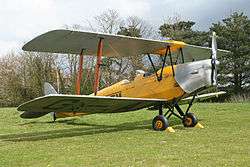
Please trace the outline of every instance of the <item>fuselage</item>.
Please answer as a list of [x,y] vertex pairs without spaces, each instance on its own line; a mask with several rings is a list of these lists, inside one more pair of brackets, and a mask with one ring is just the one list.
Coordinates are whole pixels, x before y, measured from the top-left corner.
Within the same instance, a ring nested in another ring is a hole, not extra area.
[[[206,88],[211,86],[211,58],[206,60],[198,61],[181,64],[173,66],[174,72],[172,70],[172,66],[168,66],[164,67],[162,75],[162,80],[158,81],[155,74],[148,75],[150,76],[141,74],[137,75],[133,81],[124,80],[117,83],[111,86],[98,91],[97,96],[107,96],[128,97],[147,98],[151,98],[166,99],[167,101],[180,98],[192,93],[198,90],[206,89]],[[161,69],[156,72],[160,75]]]
[[[156,75],[154,74],[149,75],[149,76],[141,74],[138,74],[133,81],[123,80],[111,86],[98,91],[97,95],[100,96],[109,96],[124,97],[145,98],[157,98],[161,99],[172,100],[173,98],[177,98],[181,96],[185,93],[183,90],[176,81],[173,75],[172,68],[171,66],[166,66],[163,70],[162,80],[158,81]],[[156,73],[160,74],[161,69]],[[174,66],[174,70],[175,68],[177,66]]]
[[[206,59],[208,60],[204,60],[175,65],[173,66],[174,72],[172,70],[172,66],[167,66],[163,68],[162,78],[159,82],[155,74],[147,75],[140,74],[136,76],[134,80],[130,81],[126,80],[123,80],[115,84],[98,91],[96,96],[107,96],[124,97],[143,98],[166,99],[166,101],[170,101],[174,99],[180,99],[188,96],[193,93],[207,88],[212,86],[211,79],[211,59]],[[59,112],[61,113],[56,113],[58,118],[63,117],[73,116],[85,114],[86,113],[71,113],[69,112],[65,113]],[[161,69],[157,71],[158,75],[161,73]]]

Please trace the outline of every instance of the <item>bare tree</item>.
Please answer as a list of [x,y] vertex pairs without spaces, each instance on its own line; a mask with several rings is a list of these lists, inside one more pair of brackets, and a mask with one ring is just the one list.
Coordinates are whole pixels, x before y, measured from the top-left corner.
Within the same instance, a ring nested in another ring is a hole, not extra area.
[[0,93],[1,91],[0,98],[0,105],[3,106],[14,106],[18,105],[21,100],[21,91],[20,87],[21,87],[19,66],[20,66],[19,59],[19,57],[15,55],[15,53],[11,52],[13,53],[8,54],[0,59]]
[[[123,23],[120,27],[120,29],[118,33],[124,29],[127,29],[128,34],[122,34],[124,35],[138,37],[148,38],[152,38],[154,36],[154,32],[155,32],[153,27],[146,22],[146,21],[141,18],[137,16],[129,16]],[[129,34],[130,33],[132,34]]]
[[[120,28],[120,29],[118,32],[118,34],[127,36],[138,37],[150,38],[154,34],[153,27],[148,24],[142,19],[136,16],[132,16],[128,17]],[[146,66],[143,63],[144,55],[138,55],[134,56],[134,55],[128,57],[130,72],[130,77],[131,79],[135,77],[136,71],[137,70],[147,70]]]
[[109,10],[105,11],[99,15],[95,16],[94,19],[96,22],[97,26],[97,30],[100,32],[102,32],[112,34],[116,34],[119,29],[120,24],[122,23],[122,19],[120,18],[119,14],[116,10],[108,9]]

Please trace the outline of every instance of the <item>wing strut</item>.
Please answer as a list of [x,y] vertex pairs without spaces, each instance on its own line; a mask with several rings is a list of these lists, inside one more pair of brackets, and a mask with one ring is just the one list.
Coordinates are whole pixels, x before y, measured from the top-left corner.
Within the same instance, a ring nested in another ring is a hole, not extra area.
[[170,46],[167,46],[164,58],[162,60],[162,65],[160,73],[160,75],[158,75],[157,71],[151,57],[149,53],[147,55],[150,62],[152,66],[158,81],[161,81],[162,80],[163,70],[165,66],[166,60],[166,58],[169,54],[170,60],[170,61],[172,69],[173,76],[175,76],[175,74],[173,64],[171,52]]
[[80,92],[80,86],[82,78],[82,74],[83,68],[82,69],[83,65],[83,50],[85,49],[82,49],[80,53],[79,63],[78,72],[76,84],[76,94],[78,95],[82,94]]
[[157,71],[151,57],[149,53],[147,55],[152,66],[158,81],[160,81],[159,77],[160,79],[160,77],[158,75]]
[[97,60],[95,70],[95,76],[93,90],[94,88],[93,92],[94,90],[94,95],[96,95],[99,88],[100,74],[100,68],[102,64],[103,47],[103,38],[100,38],[98,44],[97,56]]
[[[174,77],[175,75],[173,64],[171,52],[170,46],[167,46],[166,55],[169,54],[170,60],[171,65],[172,69],[172,73]],[[168,52],[169,50],[169,53]]]
[[184,49],[180,48],[181,57],[182,59],[182,63],[184,63],[184,59],[183,50]]
[[147,55],[152,66],[158,81],[161,81],[162,80],[163,70],[165,66],[166,59],[168,52],[169,49],[170,51],[170,47],[167,47],[165,55],[163,59],[161,60],[163,61],[161,69],[160,75],[158,75],[157,71],[151,57],[149,53]]

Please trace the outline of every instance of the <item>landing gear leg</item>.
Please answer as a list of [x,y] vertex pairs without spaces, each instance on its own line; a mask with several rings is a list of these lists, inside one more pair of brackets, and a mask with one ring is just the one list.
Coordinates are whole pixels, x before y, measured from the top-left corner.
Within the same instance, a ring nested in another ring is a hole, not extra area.
[[[169,126],[169,118],[173,115],[180,119],[185,127],[195,127],[198,122],[198,121],[195,115],[189,111],[192,105],[196,95],[194,95],[188,106],[188,107],[184,113],[182,109],[181,109],[177,101],[175,101],[171,104],[165,104],[166,106],[169,110],[163,115],[163,104],[160,104],[159,107],[159,115],[155,117],[154,118],[152,122],[152,126],[154,130],[158,131],[162,131],[168,128]],[[175,108],[178,111],[176,112],[175,113]]]
[[189,112],[190,109],[192,105],[195,98],[195,94],[190,102],[188,107],[185,113],[182,110],[179,106],[177,102],[175,100],[174,105],[174,106],[178,112],[180,116],[177,118],[180,118],[181,119],[184,126],[185,127],[194,127],[198,122],[197,118],[196,117],[193,113]]

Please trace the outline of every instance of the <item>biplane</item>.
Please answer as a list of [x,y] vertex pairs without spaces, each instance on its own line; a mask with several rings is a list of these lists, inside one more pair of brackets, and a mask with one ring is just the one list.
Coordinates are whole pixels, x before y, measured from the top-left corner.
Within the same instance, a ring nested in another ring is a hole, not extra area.
[[[37,37],[24,45],[22,49],[25,51],[58,53],[67,54],[80,55],[79,68],[76,89],[76,95],[58,94],[54,88],[48,83],[44,83],[44,90],[45,96],[39,97],[20,105],[17,110],[22,112],[21,118],[38,118],[52,112],[54,121],[58,118],[82,115],[100,113],[113,113],[133,111],[144,108],[148,108],[152,110],[158,110],[159,112],[153,119],[152,124],[153,130],[162,131],[169,127],[169,117],[174,116],[180,119],[185,127],[194,127],[198,121],[195,115],[189,111],[194,101],[201,99],[205,99],[217,96],[226,92],[218,92],[205,94],[201,94],[201,92],[217,85],[217,55],[228,53],[226,51],[217,49],[216,38],[216,33],[212,35],[212,48],[190,45],[180,41],[168,40],[164,41],[139,38],[124,36],[90,32],[85,32],[66,30],[53,30]],[[141,70],[139,70],[134,80],[124,80],[103,89],[99,90],[99,84],[102,61],[102,57],[125,58],[131,56],[144,56],[148,61],[154,72],[150,74]],[[93,94],[87,95],[80,95],[80,88],[82,72],[83,55],[96,56],[96,60],[95,73],[93,87]],[[161,65],[157,68],[152,57],[153,55],[161,56]],[[182,104],[188,104],[187,110],[183,110],[180,106]],[[169,109],[164,113],[164,108]]]

